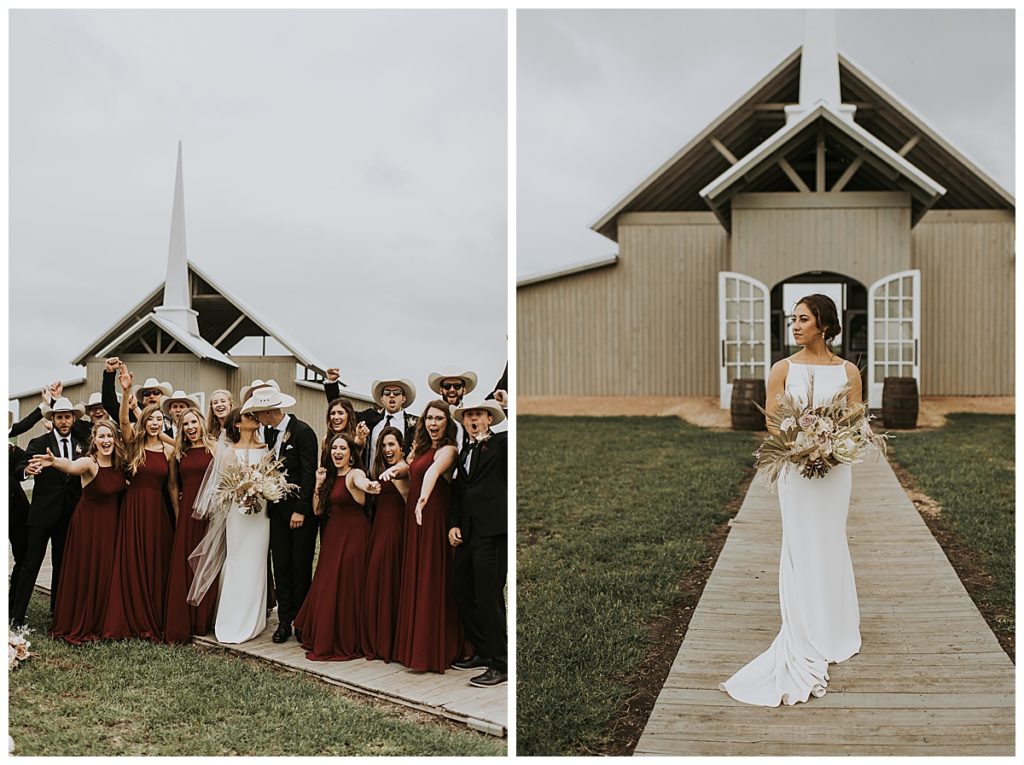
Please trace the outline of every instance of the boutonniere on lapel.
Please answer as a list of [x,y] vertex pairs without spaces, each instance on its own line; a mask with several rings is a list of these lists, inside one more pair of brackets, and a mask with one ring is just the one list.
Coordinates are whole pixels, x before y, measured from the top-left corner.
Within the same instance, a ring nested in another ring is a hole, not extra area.
[[78,443],[75,447],[74,451],[76,455],[80,456],[83,452],[82,446]]
[[481,451],[486,451],[487,447],[486,442],[490,439],[492,434],[490,430],[474,437],[475,442],[479,447]]
[[291,436],[291,431],[287,430],[286,430],[283,436],[282,441],[282,445],[286,445],[288,442]]

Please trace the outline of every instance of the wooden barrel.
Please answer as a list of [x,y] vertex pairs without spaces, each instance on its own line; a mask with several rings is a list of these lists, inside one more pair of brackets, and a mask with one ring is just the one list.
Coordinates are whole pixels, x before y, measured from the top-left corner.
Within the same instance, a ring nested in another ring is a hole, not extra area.
[[883,384],[882,405],[882,420],[885,427],[895,429],[912,429],[916,428],[919,409],[919,396],[916,378],[910,377],[886,377]]
[[764,416],[754,405],[755,401],[760,407],[765,407],[766,393],[765,383],[764,379],[742,378],[733,381],[732,393],[730,406],[732,425],[733,430],[751,430],[758,431],[766,429]]

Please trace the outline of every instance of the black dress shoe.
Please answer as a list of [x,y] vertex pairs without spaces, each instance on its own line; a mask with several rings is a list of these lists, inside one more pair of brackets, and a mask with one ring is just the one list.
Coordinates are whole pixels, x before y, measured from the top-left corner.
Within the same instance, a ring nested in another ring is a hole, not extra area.
[[453,669],[460,670],[470,670],[482,668],[486,669],[490,667],[490,661],[478,655],[474,654],[473,656],[456,660],[451,665]]
[[299,629],[295,627],[294,632],[295,638],[297,642],[301,643],[301,633]]
[[271,640],[276,644],[285,643],[291,634],[291,628],[287,625],[280,625],[274,633]]
[[477,687],[493,687],[506,684],[508,678],[507,673],[490,667],[486,672],[469,680],[470,684]]

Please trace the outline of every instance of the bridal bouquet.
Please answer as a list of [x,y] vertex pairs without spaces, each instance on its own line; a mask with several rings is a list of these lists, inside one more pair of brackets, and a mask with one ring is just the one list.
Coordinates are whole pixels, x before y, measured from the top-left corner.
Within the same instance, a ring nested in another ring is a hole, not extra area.
[[266,502],[276,502],[289,494],[297,492],[298,485],[286,482],[286,473],[282,470],[283,462],[274,460],[267,454],[256,464],[231,464],[224,467],[217,489],[217,499],[224,504],[235,503],[240,513],[247,514],[254,514],[262,511]]
[[14,669],[33,655],[29,650],[31,645],[26,636],[31,631],[27,628],[22,628],[18,630],[12,630],[9,634],[9,671]]
[[[892,437],[888,434],[875,435],[870,426],[871,417],[866,404],[847,405],[846,398],[850,387],[846,386],[823,406],[813,407],[796,399],[790,394],[783,394],[778,399],[778,405],[771,415],[758,406],[767,418],[769,434],[755,453],[757,473],[764,477],[770,488],[774,487],[786,465],[791,464],[797,467],[804,478],[823,477],[835,465],[856,463],[867,448],[873,445],[883,454],[886,450],[885,439]],[[808,395],[808,402],[814,401],[812,379]]]

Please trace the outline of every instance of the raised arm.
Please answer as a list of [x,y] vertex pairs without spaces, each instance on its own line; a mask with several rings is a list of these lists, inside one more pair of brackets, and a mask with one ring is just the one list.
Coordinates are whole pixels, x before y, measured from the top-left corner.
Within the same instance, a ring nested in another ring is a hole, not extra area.
[[114,419],[120,408],[116,395],[115,380],[118,371],[121,365],[119,357],[112,357],[105,360],[105,367],[103,371],[101,387],[101,402],[110,417]]
[[326,377],[324,383],[324,387],[325,393],[328,403],[341,396],[339,382],[340,372],[339,368],[331,367],[326,370]]
[[448,473],[454,464],[457,453],[454,446],[444,446],[436,452],[432,463],[425,473],[421,490],[415,509],[415,514],[417,525],[422,525],[422,511],[430,497],[438,479]]
[[83,457],[72,461],[66,458],[54,456],[48,447],[44,454],[34,455],[30,461],[43,469],[51,467],[59,471],[70,475],[81,476],[88,474],[90,478],[95,477],[98,470],[98,464],[90,457]]
[[124,364],[120,362],[120,369],[119,380],[122,390],[122,397],[119,409],[119,423],[123,438],[127,443],[134,439],[134,432],[130,421],[129,410],[129,403],[131,388],[133,377]]

